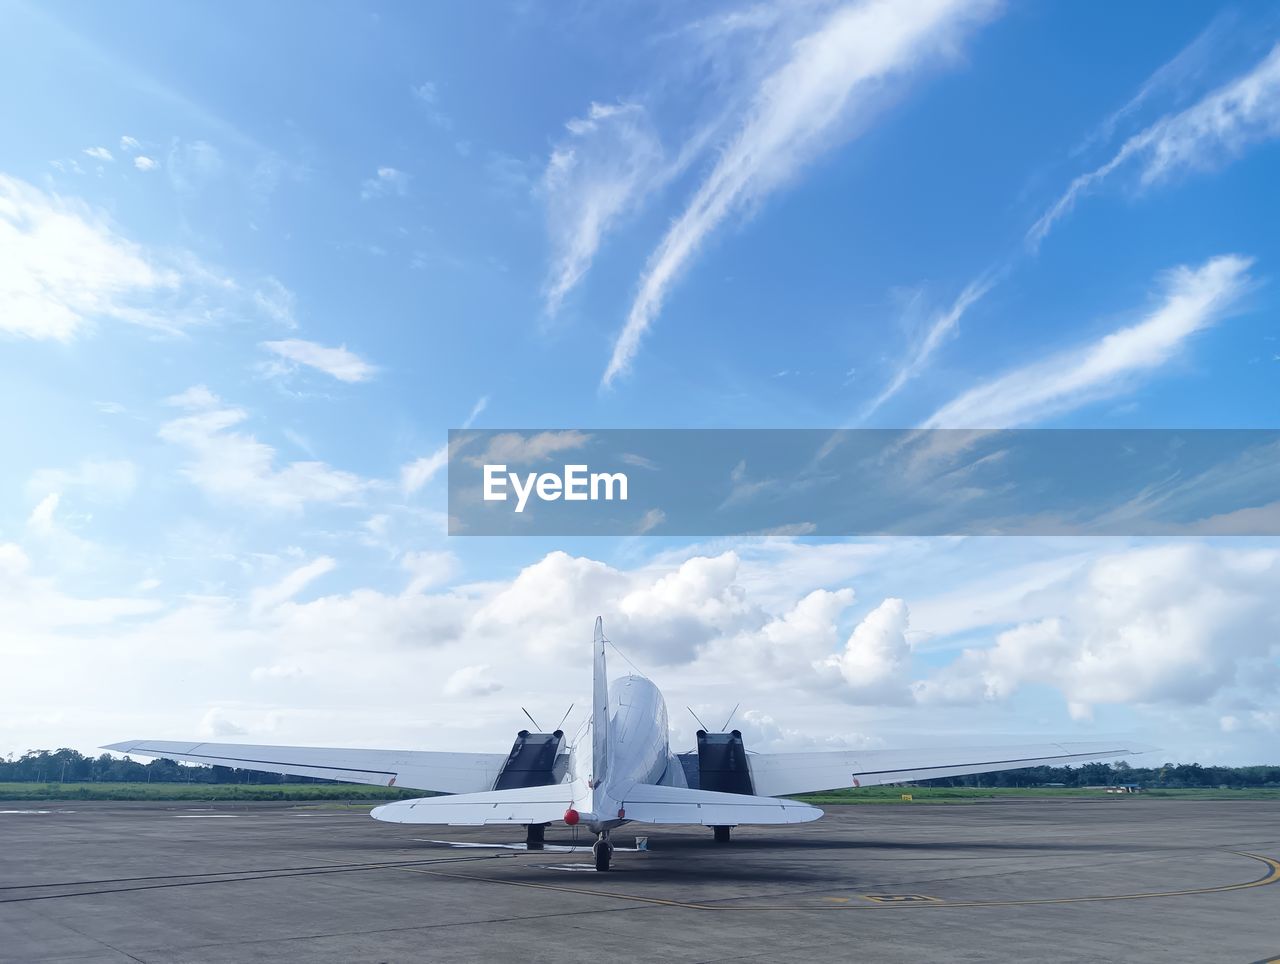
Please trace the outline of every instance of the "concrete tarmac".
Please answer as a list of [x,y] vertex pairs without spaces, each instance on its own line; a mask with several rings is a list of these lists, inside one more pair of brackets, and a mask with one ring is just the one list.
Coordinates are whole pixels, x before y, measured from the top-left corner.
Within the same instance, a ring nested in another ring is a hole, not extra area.
[[[0,962],[122,962],[679,961],[1117,961],[1258,962],[1280,956],[1280,803],[1269,801],[1208,802],[1111,797],[1067,800],[831,807],[823,820],[794,828],[736,829],[730,845],[715,845],[708,829],[624,827],[610,873],[593,872],[589,850],[556,849],[574,843],[570,829],[549,827],[545,852],[525,852],[520,831],[380,825],[361,812],[311,806],[0,802]],[[649,836],[648,852],[627,851],[637,833]]]

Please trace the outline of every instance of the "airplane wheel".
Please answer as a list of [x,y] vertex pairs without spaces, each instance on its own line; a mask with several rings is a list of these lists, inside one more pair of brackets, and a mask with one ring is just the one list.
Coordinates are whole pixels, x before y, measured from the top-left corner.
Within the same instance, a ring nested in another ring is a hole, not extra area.
[[596,871],[608,871],[613,850],[612,845],[606,840],[600,839],[593,846],[593,853]]

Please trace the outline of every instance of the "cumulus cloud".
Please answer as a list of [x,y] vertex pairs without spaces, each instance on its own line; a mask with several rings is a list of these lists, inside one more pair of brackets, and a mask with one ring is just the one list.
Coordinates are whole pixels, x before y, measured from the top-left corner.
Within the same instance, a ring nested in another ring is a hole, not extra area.
[[489,664],[482,664],[464,667],[451,674],[444,684],[443,691],[444,695],[454,697],[476,697],[489,695],[502,689],[503,685],[491,676]]
[[367,381],[377,373],[378,368],[344,346],[328,347],[302,338],[262,342],[262,347],[284,360],[320,371],[344,382],[351,383]]
[[844,139],[884,102],[886,87],[922,67],[952,60],[959,41],[995,8],[992,3],[963,3],[944,0],[870,0],[838,7],[818,28],[792,46],[790,59],[761,80],[737,129],[682,214],[676,220],[649,259],[625,325],[618,336],[601,382],[607,386],[628,369],[644,335],[659,313],[669,289],[709,237],[728,217],[750,209],[787,182],[827,148]]
[[207,711],[199,725],[199,731],[201,736],[216,738],[222,738],[236,736],[242,736],[249,732],[245,727],[232,719],[224,709],[215,707]]
[[1170,359],[1192,335],[1222,319],[1249,287],[1251,258],[1223,254],[1196,267],[1181,266],[1168,273],[1162,302],[1137,323],[1110,333],[1097,341],[1056,355],[1009,372],[968,391],[942,407],[924,423],[924,428],[1010,428],[1049,417],[1113,395],[1128,387],[1133,379],[1157,368]]
[[82,150],[84,154],[97,160],[108,162],[112,162],[114,158],[110,151],[106,147],[97,146]]
[[374,484],[352,473],[333,468],[322,461],[296,461],[277,466],[275,449],[246,433],[233,430],[250,417],[244,409],[224,407],[218,398],[199,385],[170,400],[182,407],[200,406],[186,415],[166,422],[160,427],[159,437],[185,450],[190,458],[181,469],[184,475],[211,498],[223,502],[300,512],[309,503],[354,503]]
[[150,157],[145,155],[138,155],[134,157],[133,162],[136,169],[143,172],[148,172],[154,170],[159,166],[157,161]]
[[907,606],[902,599],[890,598],[885,600],[858,624],[840,652],[827,658],[823,664],[824,668],[838,672],[845,684],[844,692],[851,699],[884,704],[910,701],[911,646],[907,638],[909,618]]
[[1140,168],[1139,183],[1145,188],[1187,172],[1211,169],[1241,154],[1248,146],[1280,136],[1280,43],[1266,57],[1247,72],[1179,113],[1168,115],[1127,140],[1106,164],[1074,179],[1067,189],[1028,231],[1027,242],[1034,247],[1040,244],[1059,220],[1066,216],[1081,198],[1116,171],[1132,162]]
[[921,703],[1006,700],[1022,687],[1037,684],[1058,688],[1076,716],[1086,717],[1093,705],[1163,702],[1199,705],[1236,685],[1277,679],[1275,660],[1280,624],[1272,601],[1280,585],[1280,554],[1276,550],[1222,549],[1200,544],[1178,544],[1111,553],[1095,561],[1071,582],[1070,593],[1054,612],[1023,622],[996,635],[994,647],[966,649],[954,662],[915,687]]

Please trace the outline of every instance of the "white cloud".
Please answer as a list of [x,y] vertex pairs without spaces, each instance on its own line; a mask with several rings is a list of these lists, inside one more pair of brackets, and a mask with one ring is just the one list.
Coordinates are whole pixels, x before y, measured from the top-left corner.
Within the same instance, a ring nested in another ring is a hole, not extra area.
[[158,432],[162,439],[186,450],[191,458],[183,467],[183,474],[210,497],[219,501],[299,512],[309,503],[354,504],[374,483],[319,461],[296,461],[277,467],[275,449],[247,434],[231,430],[248,419],[248,413],[238,408],[215,407],[219,400],[200,385],[173,399],[178,405],[209,405],[163,424]]
[[84,149],[83,153],[88,156],[100,161],[111,162],[115,159],[109,150],[104,147],[98,146]]
[[361,189],[361,199],[368,200],[385,196],[403,196],[408,192],[409,174],[392,167],[384,166],[378,168],[374,176],[362,182]]
[[82,495],[95,501],[118,502],[127,499],[136,489],[138,472],[136,465],[128,459],[102,460],[87,459],[73,469],[41,469],[33,474],[27,485],[28,493],[61,492],[71,489],[79,490]]
[[254,304],[274,321],[287,328],[297,328],[297,323],[295,317],[296,295],[276,278],[268,276],[258,286],[253,295]]
[[52,528],[54,515],[60,500],[60,494],[56,492],[51,492],[44,497],[31,512],[27,520],[27,525],[35,529],[44,531]]
[[939,410],[924,423],[924,428],[1008,428],[1039,420],[1118,393],[1130,384],[1130,380],[1167,362],[1191,335],[1219,321],[1251,283],[1247,273],[1251,260],[1237,255],[1218,256],[1197,267],[1181,266],[1168,274],[1163,301],[1137,324],[1111,332],[1100,340],[1014,370],[962,394]]
[[869,113],[883,103],[885,86],[920,67],[953,59],[957,44],[975,23],[989,15],[994,4],[949,2],[942,0],[871,0],[838,8],[820,27],[791,47],[791,58],[762,81],[739,128],[688,205],[651,256],[623,330],[618,337],[602,380],[606,386],[628,369],[643,336],[660,311],[668,290],[706,239],[728,216],[749,208],[794,177],[809,162],[834,143],[845,138],[856,123],[866,123]]
[[528,433],[501,433],[491,436],[483,453],[466,457],[475,465],[498,463],[522,465],[540,461],[562,452],[575,450],[587,444],[592,437],[588,434],[577,430],[565,430]]
[[659,526],[666,521],[666,515],[664,511],[658,508],[654,508],[647,511],[638,524],[636,530],[636,534],[643,535],[649,532]]
[[447,445],[439,448],[429,455],[421,457],[402,467],[401,472],[401,488],[405,494],[413,494],[431,481],[448,462],[449,449]]
[[1190,171],[1209,170],[1241,154],[1248,146],[1280,136],[1280,43],[1252,69],[1179,113],[1168,115],[1127,140],[1106,164],[1074,179],[1065,192],[1028,231],[1027,240],[1032,247],[1038,246],[1061,218],[1070,212],[1080,198],[1130,160],[1140,165],[1139,184],[1146,187]]
[[120,236],[106,220],[83,204],[46,193],[23,181],[0,175],[0,331],[31,338],[68,342],[95,320],[110,319],[171,331],[179,322],[172,313],[157,312],[150,303],[155,296],[178,289],[184,280],[178,271],[160,266],[142,248]]
[[481,664],[463,667],[452,674],[447,680],[443,688],[444,695],[454,697],[462,696],[473,697],[489,695],[502,689],[503,685],[492,678],[489,665]]
[[210,708],[204,716],[199,725],[200,735],[214,738],[221,738],[235,736],[243,736],[249,732],[244,726],[231,719],[223,708]]
[[191,142],[175,141],[167,156],[166,169],[170,183],[176,191],[185,194],[197,193],[224,175],[227,166],[220,151],[213,145],[202,140]]
[[274,584],[254,591],[251,598],[251,607],[254,612],[261,612],[272,609],[293,598],[316,579],[334,570],[337,564],[333,557],[321,556],[291,571]]
[[869,417],[913,379],[923,371],[942,344],[955,334],[960,321],[969,308],[986,294],[994,284],[992,276],[983,276],[968,285],[947,310],[937,314],[931,319],[928,330],[910,357],[897,370],[884,390],[863,408],[861,415],[863,420]]
[[304,678],[307,674],[305,670],[297,665],[285,663],[278,663],[273,665],[256,667],[251,670],[250,679],[256,683],[284,680],[295,680]]
[[606,105],[593,102],[586,116],[566,123],[567,137],[554,148],[542,178],[541,189],[546,205],[554,258],[545,287],[546,311],[554,316],[567,294],[581,281],[608,231],[673,172],[665,163],[661,142],[644,106],[635,103]]
[[446,551],[411,551],[404,554],[400,560],[403,568],[411,574],[411,580],[405,590],[406,593],[417,594],[446,582],[454,576],[458,568],[457,558],[451,553]]
[[221,399],[202,383],[191,387],[181,392],[165,399],[165,404],[175,407],[191,410],[214,408],[221,404]]
[[141,143],[134,137],[127,135],[123,135],[120,140],[119,145],[119,149],[124,152],[133,152],[141,149]]
[[461,427],[467,429],[471,427],[479,417],[487,408],[489,401],[489,395],[484,395],[478,399]]
[[838,672],[846,686],[844,691],[850,699],[881,704],[908,702],[912,699],[909,691],[912,650],[907,638],[909,615],[905,601],[889,597],[861,621],[847,640],[843,651],[829,657],[823,663],[824,668]]
[[1274,664],[1280,627],[1273,601],[1280,586],[1280,553],[1273,549],[1222,549],[1200,544],[1177,544],[1121,551],[1098,558],[1074,579],[1065,600],[1054,603],[1057,610],[997,634],[994,647],[967,650],[953,663],[916,687],[922,702],[963,702],[1007,699],[1024,686],[1036,684],[1055,686],[1082,719],[1094,705],[1158,702],[1201,704],[1237,685],[1275,686],[1277,674]]
[[140,171],[146,172],[154,170],[160,165],[151,157],[144,155],[136,155],[133,161],[135,168]]
[[261,343],[263,347],[286,360],[321,371],[341,381],[351,383],[367,381],[377,373],[378,368],[343,346],[329,347],[301,339],[289,339]]

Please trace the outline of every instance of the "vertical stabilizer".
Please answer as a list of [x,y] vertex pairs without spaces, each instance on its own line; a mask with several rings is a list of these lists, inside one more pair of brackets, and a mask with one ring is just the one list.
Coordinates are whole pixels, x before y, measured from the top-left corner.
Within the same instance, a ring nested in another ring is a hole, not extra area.
[[606,668],[605,647],[607,641],[603,633],[602,618],[597,616],[594,633],[592,735],[592,786],[599,785],[605,778],[608,761],[608,733],[609,723],[608,684]]

